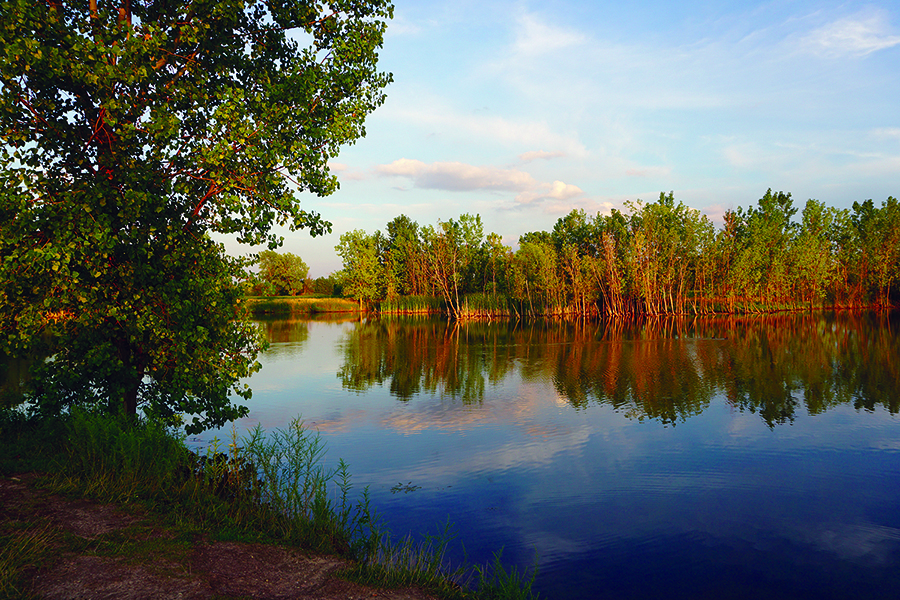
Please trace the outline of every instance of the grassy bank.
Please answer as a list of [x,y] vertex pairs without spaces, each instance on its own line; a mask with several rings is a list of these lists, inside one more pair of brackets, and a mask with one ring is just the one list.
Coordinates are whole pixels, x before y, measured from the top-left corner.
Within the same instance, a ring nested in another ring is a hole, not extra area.
[[[267,433],[259,429],[214,447],[201,457],[189,451],[176,431],[147,420],[132,424],[104,415],[77,413],[59,419],[37,420],[14,410],[0,410],[0,476],[37,470],[49,473],[45,480],[55,493],[124,505],[137,505],[160,516],[170,527],[187,532],[201,531],[215,539],[286,545],[347,558],[354,564],[344,576],[375,587],[416,586],[444,598],[531,598],[531,580],[523,574],[503,569],[499,557],[488,567],[447,567],[443,553],[450,539],[448,527],[439,535],[415,542],[411,537],[393,540],[380,523],[365,490],[358,493],[352,488],[349,470],[341,460],[332,470],[323,466],[324,443],[297,420],[285,429]],[[47,557],[46,532],[3,528],[0,537],[0,598],[22,597],[22,575]]]
[[309,315],[325,313],[356,313],[361,312],[359,303],[353,300],[342,298],[305,296],[298,297],[294,296],[274,297],[251,297],[243,299],[254,317],[277,316],[288,317]]

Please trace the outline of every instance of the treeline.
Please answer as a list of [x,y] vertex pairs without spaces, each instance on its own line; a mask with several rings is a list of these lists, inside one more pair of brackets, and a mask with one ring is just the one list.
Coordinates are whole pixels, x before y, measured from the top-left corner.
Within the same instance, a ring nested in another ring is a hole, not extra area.
[[441,308],[454,318],[500,315],[523,316],[613,316],[742,313],[821,307],[888,307],[897,296],[900,279],[900,204],[891,196],[878,207],[870,200],[854,203],[851,209],[837,209],[809,199],[798,216],[789,193],[767,191],[754,207],[727,211],[723,228],[717,230],[708,217],[663,193],[653,203],[628,203],[626,212],[613,209],[610,214],[591,217],[577,209],[557,221],[552,230],[522,234],[517,251],[505,246],[497,233],[484,234],[480,216],[467,214],[430,226],[420,226],[402,214],[387,224],[386,233],[356,230],[342,235],[337,249],[345,268],[335,275],[342,281],[344,294],[381,308],[385,312],[432,312],[439,297]]

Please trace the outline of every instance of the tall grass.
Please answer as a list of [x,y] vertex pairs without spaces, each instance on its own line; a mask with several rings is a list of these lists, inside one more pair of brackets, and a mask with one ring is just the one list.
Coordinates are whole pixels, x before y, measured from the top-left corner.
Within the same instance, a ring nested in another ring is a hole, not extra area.
[[430,296],[398,296],[394,298],[383,300],[379,305],[379,312],[383,314],[438,314],[442,312],[443,308],[443,301],[440,297]]
[[326,548],[359,557],[368,555],[378,534],[376,520],[370,508],[367,489],[355,503],[350,496],[352,485],[347,465],[340,459],[335,469],[328,469],[323,465],[325,446],[320,437],[305,428],[302,421],[295,418],[286,429],[277,429],[268,436],[259,425],[241,440],[235,439],[230,446],[232,455],[229,465],[252,465],[252,476],[240,478],[241,484],[247,486],[250,496],[254,501],[265,505],[280,518],[275,525],[281,537],[300,542],[309,547]]
[[190,470],[191,457],[181,438],[175,435],[172,430],[155,421],[143,420],[134,424],[124,417],[100,415],[73,409],[66,423],[67,428],[63,443],[64,467],[57,475],[57,485],[79,488],[83,493],[112,502],[127,502],[138,497],[151,498],[168,493],[172,489],[184,486],[186,473]]
[[355,301],[344,298],[322,297],[249,297],[243,300],[253,316],[278,316],[289,317],[293,315],[306,315],[324,313],[333,313],[360,312],[360,305]]
[[28,597],[27,589],[22,583],[22,575],[27,569],[35,567],[47,556],[52,553],[55,539],[57,535],[50,525],[46,525],[28,528],[0,535],[0,598],[7,599],[22,599]]
[[459,307],[457,318],[468,319],[507,317],[511,314],[508,297],[504,295],[483,293],[472,293],[465,295]]
[[366,494],[354,505],[350,497],[350,476],[343,462],[330,471],[322,465],[324,445],[319,437],[305,429],[299,420],[268,435],[258,427],[242,440],[235,435],[225,449],[217,439],[203,456],[188,451],[180,435],[153,421],[143,420],[133,425],[122,418],[75,411],[70,415],[64,449],[66,467],[54,476],[57,490],[75,491],[107,501],[125,503],[137,500],[150,502],[223,537],[277,540],[320,551],[355,556],[373,534],[365,526],[372,522]]
[[528,600],[537,597],[532,588],[537,572],[535,567],[531,569],[530,576],[527,569],[521,572],[515,567],[508,570],[503,566],[501,558],[502,550],[495,553],[493,561],[486,567],[476,566],[474,570],[475,582],[474,589],[478,598],[485,600]]
[[470,570],[463,566],[451,567],[445,557],[447,547],[454,537],[448,520],[438,535],[427,535],[417,541],[411,534],[396,540],[384,531],[377,530],[367,553],[356,565],[345,573],[348,577],[365,584],[389,587],[400,587],[414,585],[422,585],[449,597],[459,596],[464,589],[463,584],[470,576]]

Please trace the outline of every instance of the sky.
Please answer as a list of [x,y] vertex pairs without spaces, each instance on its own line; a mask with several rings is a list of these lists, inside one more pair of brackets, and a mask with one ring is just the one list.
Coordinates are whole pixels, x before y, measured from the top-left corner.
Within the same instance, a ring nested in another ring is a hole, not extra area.
[[[811,197],[841,209],[871,197],[878,205],[889,196],[900,196],[900,2],[662,2],[410,0],[395,0],[395,16],[388,26],[379,66],[394,75],[384,104],[366,119],[366,136],[329,163],[342,186],[330,197],[301,195],[302,208],[315,211],[334,224],[332,234],[313,239],[305,232],[285,232],[283,251],[298,253],[310,267],[310,277],[325,276],[342,267],[334,248],[341,234],[358,228],[372,234],[401,213],[426,226],[467,213],[481,215],[485,233],[496,232],[514,249],[523,232],[547,230],[573,209],[582,209],[592,216],[637,200],[654,201],[661,192],[674,191],[675,199],[706,213],[719,227],[725,210],[754,205],[768,190],[790,192],[798,209]],[[253,250],[229,244],[233,254]]]

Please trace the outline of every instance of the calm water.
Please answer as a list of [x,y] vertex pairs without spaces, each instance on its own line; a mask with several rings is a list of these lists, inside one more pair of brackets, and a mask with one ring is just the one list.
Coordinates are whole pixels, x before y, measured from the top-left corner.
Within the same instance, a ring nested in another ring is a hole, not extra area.
[[[356,486],[370,486],[374,505],[396,533],[434,532],[449,518],[458,533],[452,556],[485,563],[502,546],[505,563],[539,567],[536,589],[546,598],[893,598],[900,594],[900,322],[883,318],[819,314],[773,318],[651,322],[638,325],[584,323],[451,325],[437,320],[275,321],[264,323],[272,344],[252,382],[251,415],[238,426],[282,427],[297,414],[321,432],[329,448],[329,462],[348,461]],[[195,445],[208,444],[212,432],[190,440]]]

